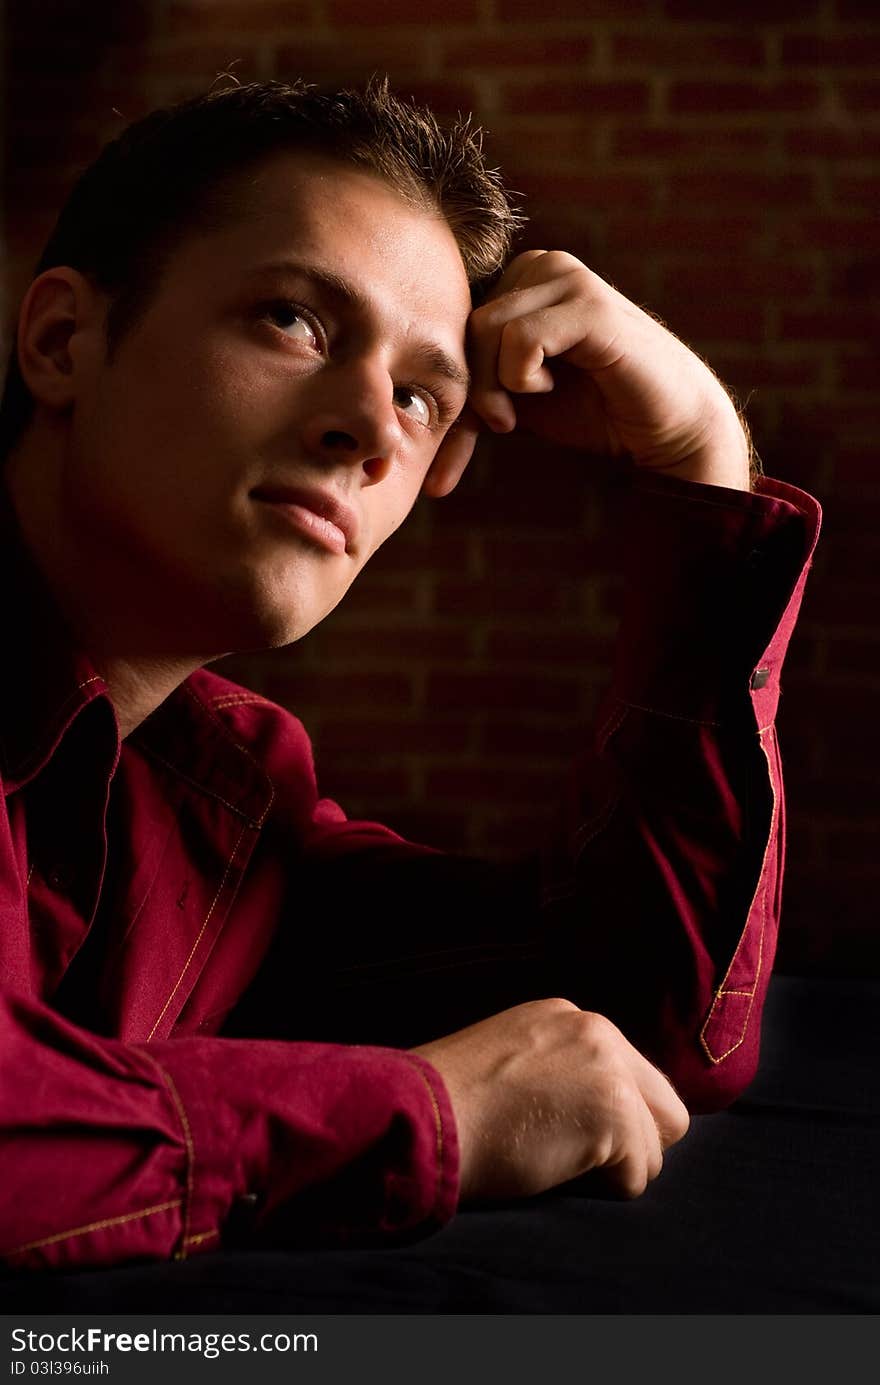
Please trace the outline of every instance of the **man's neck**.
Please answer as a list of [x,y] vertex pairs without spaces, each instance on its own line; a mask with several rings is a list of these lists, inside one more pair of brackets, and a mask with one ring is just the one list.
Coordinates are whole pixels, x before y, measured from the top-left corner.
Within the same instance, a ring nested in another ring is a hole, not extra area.
[[200,665],[199,661],[184,661],[126,657],[105,656],[91,657],[96,670],[106,682],[119,726],[120,739],[125,739]]
[[160,623],[144,594],[106,570],[93,552],[80,553],[65,527],[65,514],[51,454],[33,455],[33,448],[15,449],[6,462],[3,479],[24,544],[71,632],[72,638],[107,684],[123,739],[130,734],[194,671],[224,651],[201,655],[167,647]]

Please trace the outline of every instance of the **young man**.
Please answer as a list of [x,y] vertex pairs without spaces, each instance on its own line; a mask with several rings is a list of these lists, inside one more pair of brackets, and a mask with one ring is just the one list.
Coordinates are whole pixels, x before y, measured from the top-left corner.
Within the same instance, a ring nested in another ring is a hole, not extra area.
[[[232,1244],[391,1243],[429,1233],[467,1199],[527,1196],[597,1168],[624,1197],[641,1193],[696,1112],[726,1105],[752,1080],[778,923],[783,853],[782,780],[773,724],[782,662],[820,524],[818,505],[800,490],[757,476],[736,408],[709,368],[660,325],[567,253],[529,251],[506,264],[516,217],[466,125],[447,132],[375,83],[359,96],[272,84],[216,93],[133,125],[86,173],[65,208],[23,302],[3,410],[8,667],[0,707],[4,812],[0,828],[0,1034],[0,1249],[10,1267],[93,1265],[188,1255]],[[587,744],[557,840],[514,871],[434,852],[319,799],[305,730],[285,711],[203,668],[226,652],[289,645],[323,619],[422,492],[442,497],[457,484],[481,428],[535,435],[535,486],[551,486],[554,443],[615,455],[632,473],[625,513],[629,591],[612,686]]]

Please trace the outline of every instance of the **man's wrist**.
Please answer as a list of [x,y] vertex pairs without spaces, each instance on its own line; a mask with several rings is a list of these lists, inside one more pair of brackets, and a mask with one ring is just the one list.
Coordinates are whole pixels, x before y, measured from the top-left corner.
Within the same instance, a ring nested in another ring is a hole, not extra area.
[[750,492],[755,478],[763,472],[752,445],[747,425],[731,403],[729,409],[720,413],[707,429],[707,443],[681,460],[666,464],[653,462],[644,464],[644,469],[656,471],[685,480]]

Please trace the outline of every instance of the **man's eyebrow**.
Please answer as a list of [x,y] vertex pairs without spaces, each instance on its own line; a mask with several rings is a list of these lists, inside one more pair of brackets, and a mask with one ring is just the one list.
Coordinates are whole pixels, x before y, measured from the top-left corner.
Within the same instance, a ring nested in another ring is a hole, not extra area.
[[[328,297],[366,314],[370,305],[365,295],[348,280],[331,270],[304,262],[287,259],[259,265],[249,272],[250,278],[262,278],[283,273],[305,277],[318,285]],[[466,394],[470,391],[471,375],[469,369],[438,345],[434,343],[417,344],[413,352],[423,363],[426,368],[460,386]]]

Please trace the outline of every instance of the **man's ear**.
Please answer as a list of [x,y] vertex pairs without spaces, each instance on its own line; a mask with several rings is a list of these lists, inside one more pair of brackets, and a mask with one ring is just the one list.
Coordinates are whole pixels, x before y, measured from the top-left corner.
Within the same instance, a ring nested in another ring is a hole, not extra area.
[[83,274],[67,266],[58,266],[41,273],[29,286],[20,311],[17,334],[19,367],[26,386],[36,402],[52,410],[62,410],[73,404],[82,385],[84,376],[95,363],[97,352],[103,358],[105,350],[103,323],[106,299]]
[[438,498],[448,495],[455,488],[472,456],[477,438],[482,426],[479,417],[467,404],[459,419],[450,427],[437,452],[422,484],[422,493],[431,497]]

